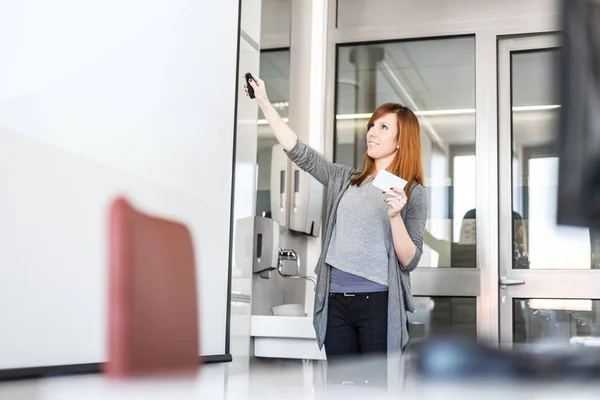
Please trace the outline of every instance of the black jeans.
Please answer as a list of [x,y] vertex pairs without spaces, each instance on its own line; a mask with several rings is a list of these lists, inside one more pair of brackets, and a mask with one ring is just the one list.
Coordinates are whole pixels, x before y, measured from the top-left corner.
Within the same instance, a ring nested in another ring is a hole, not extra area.
[[360,354],[385,354],[387,350],[387,325],[388,303],[388,292],[377,292],[375,293],[356,294],[352,296],[347,296],[343,294],[330,294],[328,309],[327,331],[325,341],[325,349],[328,360],[341,356],[350,356]]

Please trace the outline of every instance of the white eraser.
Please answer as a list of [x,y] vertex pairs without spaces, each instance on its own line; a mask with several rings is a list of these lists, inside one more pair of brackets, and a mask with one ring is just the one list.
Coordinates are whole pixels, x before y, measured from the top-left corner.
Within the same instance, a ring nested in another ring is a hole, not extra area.
[[385,170],[380,170],[377,175],[372,184],[383,191],[388,191],[392,188],[397,188],[403,190],[407,182],[407,181]]

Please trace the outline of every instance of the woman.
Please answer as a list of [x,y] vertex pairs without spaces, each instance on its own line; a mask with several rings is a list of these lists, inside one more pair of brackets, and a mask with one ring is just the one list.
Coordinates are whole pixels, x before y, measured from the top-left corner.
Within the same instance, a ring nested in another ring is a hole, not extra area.
[[[315,269],[317,284],[315,292],[314,326],[320,349],[324,344],[328,361],[337,356],[367,353],[393,353],[403,350],[408,340],[408,327],[407,311],[414,312],[409,273],[416,268],[422,254],[423,236],[428,210],[428,202],[423,180],[419,123],[414,113],[402,105],[390,103],[380,106],[373,114],[367,125],[365,164],[364,171],[357,171],[345,166],[329,162],[315,150],[304,144],[278,114],[269,101],[263,81],[255,77],[250,81],[255,97],[275,135],[291,160],[325,186],[327,191],[326,220],[321,256]],[[377,173],[384,168],[408,181],[406,188],[391,188],[383,193],[370,183]]]

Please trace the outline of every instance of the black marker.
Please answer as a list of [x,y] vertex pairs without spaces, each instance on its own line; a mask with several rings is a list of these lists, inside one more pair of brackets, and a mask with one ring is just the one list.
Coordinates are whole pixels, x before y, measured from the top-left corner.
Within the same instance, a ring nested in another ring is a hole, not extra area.
[[254,90],[250,83],[250,79],[252,79],[253,78],[251,72],[250,74],[249,72],[245,74],[245,78],[247,85],[248,94],[251,100],[255,98]]

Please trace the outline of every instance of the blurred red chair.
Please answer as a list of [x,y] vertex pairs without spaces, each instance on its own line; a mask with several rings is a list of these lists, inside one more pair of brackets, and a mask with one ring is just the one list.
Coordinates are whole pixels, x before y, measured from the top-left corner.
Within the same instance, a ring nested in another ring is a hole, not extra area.
[[109,221],[109,305],[108,332],[108,360],[103,370],[106,374],[113,377],[125,377],[145,375],[196,372],[200,366],[197,292],[194,253],[191,235],[187,227],[182,224],[148,215],[134,209],[125,199],[120,198],[111,203]]

